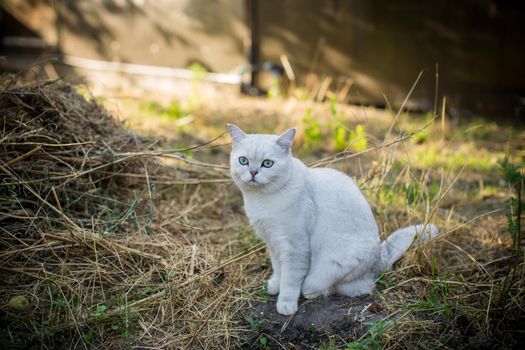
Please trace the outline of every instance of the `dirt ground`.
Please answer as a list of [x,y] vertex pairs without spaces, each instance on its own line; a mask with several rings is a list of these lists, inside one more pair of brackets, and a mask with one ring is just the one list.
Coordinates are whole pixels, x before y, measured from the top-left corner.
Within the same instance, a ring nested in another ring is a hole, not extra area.
[[306,301],[302,300],[300,309],[291,317],[284,316],[277,314],[274,302],[260,302],[250,306],[253,314],[248,316],[252,323],[260,322],[260,331],[267,335],[270,340],[268,346],[273,347],[278,345],[298,349],[328,342],[332,338],[337,338],[342,341],[348,342],[361,337],[368,331],[370,324],[387,318],[388,314],[380,305],[381,301],[373,297],[348,298],[337,296],[332,296]]

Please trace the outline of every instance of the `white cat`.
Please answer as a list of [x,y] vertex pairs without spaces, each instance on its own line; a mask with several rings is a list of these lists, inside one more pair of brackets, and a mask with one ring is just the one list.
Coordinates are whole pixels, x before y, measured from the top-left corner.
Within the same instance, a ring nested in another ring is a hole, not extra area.
[[230,169],[232,178],[242,192],[247,215],[252,226],[268,246],[274,273],[268,281],[268,292],[273,295],[278,294],[277,312],[287,316],[297,311],[300,292],[306,298],[314,298],[321,295],[338,294],[349,296],[357,296],[373,292],[375,280],[381,271],[390,269],[412,243],[418,232],[420,239],[426,239],[438,233],[434,225],[417,225],[395,231],[384,243],[380,242],[378,228],[369,204],[353,180],[341,172],[327,168],[309,168],[292,156],[291,147],[296,130],[291,128],[281,135],[247,134],[234,124],[228,124],[233,146],[230,156]]

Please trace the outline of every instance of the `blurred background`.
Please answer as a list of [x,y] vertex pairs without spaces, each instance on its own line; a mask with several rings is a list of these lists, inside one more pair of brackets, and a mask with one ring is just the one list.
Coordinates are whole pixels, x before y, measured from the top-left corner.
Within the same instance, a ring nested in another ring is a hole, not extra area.
[[143,93],[165,94],[169,97],[190,95],[196,76],[206,93],[240,92],[251,95],[293,96],[321,101],[334,97],[338,102],[381,107],[401,105],[419,74],[423,72],[406,106],[412,111],[436,112],[446,95],[446,108],[452,119],[479,116],[493,120],[522,121],[525,114],[525,27],[522,20],[525,3],[517,0],[501,1],[496,0],[428,1],[404,0],[393,2],[346,0],[159,0],[3,0],[0,15],[0,71],[19,72],[33,67],[33,73],[41,77],[74,79],[81,76],[93,85],[113,89],[134,89]]

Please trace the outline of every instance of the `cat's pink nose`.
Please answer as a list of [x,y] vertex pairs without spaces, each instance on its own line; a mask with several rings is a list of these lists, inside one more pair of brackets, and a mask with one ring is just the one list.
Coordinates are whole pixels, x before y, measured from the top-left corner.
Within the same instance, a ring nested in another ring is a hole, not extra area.
[[250,174],[253,176],[251,177],[255,177],[258,172],[259,171],[250,171]]

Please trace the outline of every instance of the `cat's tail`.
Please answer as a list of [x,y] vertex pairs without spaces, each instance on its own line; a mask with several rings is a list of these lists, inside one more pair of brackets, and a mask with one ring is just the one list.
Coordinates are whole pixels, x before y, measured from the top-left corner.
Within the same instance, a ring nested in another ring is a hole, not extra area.
[[385,271],[392,269],[393,264],[398,260],[399,260],[406,250],[411,246],[413,242],[420,243],[432,238],[438,234],[438,229],[435,225],[429,224],[420,224],[418,225],[410,226],[394,231],[381,245],[381,258],[382,270]]

